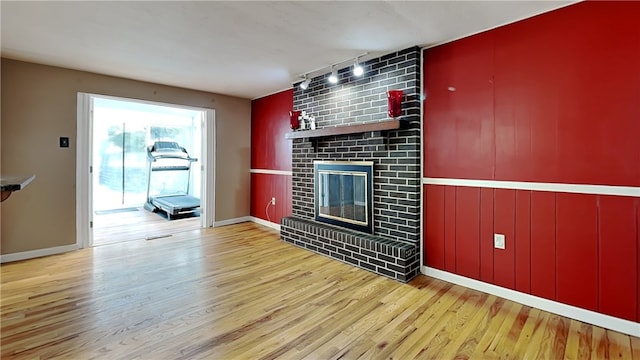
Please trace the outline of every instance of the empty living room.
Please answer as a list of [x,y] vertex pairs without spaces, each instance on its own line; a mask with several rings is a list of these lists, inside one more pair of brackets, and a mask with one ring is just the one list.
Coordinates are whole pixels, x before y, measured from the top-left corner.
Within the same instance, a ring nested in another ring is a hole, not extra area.
[[[4,2],[0,3],[1,49],[0,358],[10,359],[640,359],[640,26],[640,2],[622,1],[368,1]],[[104,105],[117,102],[123,108],[95,111]],[[141,107],[163,109],[143,115]]]

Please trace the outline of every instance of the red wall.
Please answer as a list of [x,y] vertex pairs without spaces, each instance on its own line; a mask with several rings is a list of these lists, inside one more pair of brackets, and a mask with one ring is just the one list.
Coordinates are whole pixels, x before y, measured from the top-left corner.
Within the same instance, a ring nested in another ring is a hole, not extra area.
[[[624,186],[640,187],[640,44],[640,2],[583,2],[529,19],[424,51],[424,177]],[[640,321],[640,228],[640,199],[636,197],[612,196],[433,185],[425,185],[425,265],[512,289],[630,320]],[[493,233],[506,234],[506,250],[493,249]]]
[[[478,179],[640,186],[640,145],[638,138],[640,131],[640,28],[637,24],[640,2],[585,2],[445,45],[426,50],[423,70],[426,96],[425,107],[425,176]],[[447,91],[452,85],[456,91]]]
[[[286,132],[290,131],[289,124],[289,113],[293,106],[293,90],[288,90],[252,101],[252,131],[251,164],[252,170],[272,170],[291,171],[291,158],[292,142],[284,137]],[[291,215],[291,175],[251,173],[251,216],[267,220],[279,224],[282,217]],[[272,197],[276,197],[276,205],[268,205]]]

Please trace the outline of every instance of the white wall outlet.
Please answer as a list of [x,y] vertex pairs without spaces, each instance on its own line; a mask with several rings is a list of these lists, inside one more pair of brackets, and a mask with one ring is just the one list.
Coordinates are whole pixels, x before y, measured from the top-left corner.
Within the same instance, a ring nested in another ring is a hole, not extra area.
[[277,198],[273,197],[271,199],[271,205],[275,205],[276,203],[276,199]]
[[499,249],[505,249],[505,235],[503,234],[499,234],[495,233],[494,236],[494,248]]

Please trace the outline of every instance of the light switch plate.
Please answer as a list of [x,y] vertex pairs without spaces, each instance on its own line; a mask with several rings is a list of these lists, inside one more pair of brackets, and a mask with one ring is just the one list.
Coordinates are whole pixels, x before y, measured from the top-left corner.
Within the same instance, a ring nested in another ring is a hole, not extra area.
[[69,137],[60,137],[59,140],[59,147],[64,148],[68,148],[69,146]]

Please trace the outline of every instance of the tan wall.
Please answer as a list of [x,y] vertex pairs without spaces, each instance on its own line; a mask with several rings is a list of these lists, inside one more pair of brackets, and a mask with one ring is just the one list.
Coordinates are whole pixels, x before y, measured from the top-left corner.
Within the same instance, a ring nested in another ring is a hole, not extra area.
[[[17,192],[1,204],[1,253],[6,254],[75,244],[76,240],[76,183],[76,151],[77,93],[84,92],[215,109],[216,119],[216,222],[250,215],[250,119],[251,105],[250,100],[199,91],[190,90],[6,59],[1,60],[1,170],[3,175],[35,174],[36,178],[25,190]],[[70,148],[60,148],[58,143],[61,136],[70,136]]]

